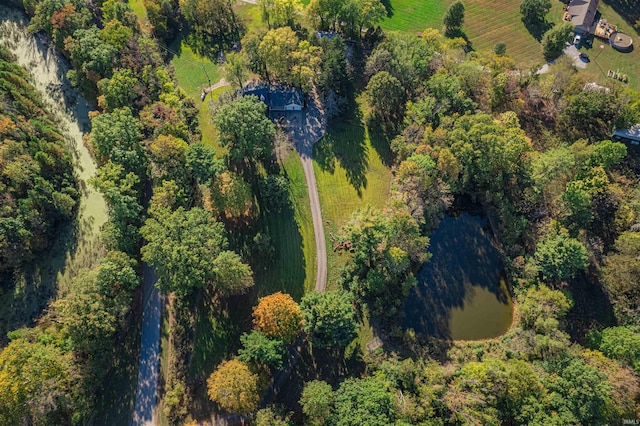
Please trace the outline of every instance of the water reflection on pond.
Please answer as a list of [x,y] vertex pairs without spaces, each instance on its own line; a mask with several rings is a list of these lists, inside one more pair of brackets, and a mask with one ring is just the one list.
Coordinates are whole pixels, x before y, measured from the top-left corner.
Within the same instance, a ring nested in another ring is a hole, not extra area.
[[494,238],[484,217],[463,213],[456,216],[445,216],[438,228],[431,233],[430,250],[433,254],[432,259],[423,266],[417,275],[418,284],[410,293],[405,304],[404,315],[404,326],[426,335],[444,338],[468,340],[496,337],[504,333],[510,325],[512,318],[512,306],[499,253],[495,246]]

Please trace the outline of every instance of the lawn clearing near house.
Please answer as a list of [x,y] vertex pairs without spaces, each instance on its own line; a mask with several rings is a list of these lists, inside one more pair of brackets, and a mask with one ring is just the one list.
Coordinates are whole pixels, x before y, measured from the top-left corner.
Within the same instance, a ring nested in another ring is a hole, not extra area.
[[273,212],[265,213],[261,218],[263,227],[270,236],[276,249],[275,258],[266,270],[260,271],[255,271],[258,296],[265,296],[279,291],[290,294],[296,301],[300,301],[305,292],[310,291],[315,287],[316,259],[315,237],[313,228],[310,204],[301,160],[296,153],[291,151],[284,161],[283,167],[290,184],[290,196],[291,206],[280,212]]
[[[443,24],[442,19],[448,6],[453,0],[382,0],[387,10],[388,17],[380,24],[384,31],[403,31],[415,33],[420,32],[427,28],[431,28],[442,29]],[[465,0],[465,7],[467,3]]]
[[259,31],[264,30],[265,32],[268,28],[266,23],[262,22],[262,17],[261,11],[259,6],[254,4],[246,3],[240,1],[235,4],[233,8],[238,18],[243,22],[246,27],[247,32],[252,31]]
[[[463,28],[475,51],[492,50],[496,43],[502,41],[506,43],[507,49],[507,55],[511,56],[517,63],[527,67],[545,63],[540,42],[528,31],[521,19],[520,10],[521,0],[465,0],[465,18]],[[557,0],[552,0],[552,10],[547,14],[547,20],[552,23],[560,23],[562,18],[562,3]]]
[[[606,77],[607,70],[618,71],[627,75],[629,79],[628,86],[636,90],[640,90],[640,46],[637,45],[640,40],[640,34],[620,15],[610,6],[600,1],[598,10],[609,23],[617,25],[619,30],[629,35],[634,41],[635,46],[632,52],[626,53],[619,52],[609,45],[607,41],[598,38],[594,38],[593,45],[590,49],[583,45],[579,50],[589,54],[591,62],[587,64],[586,69],[581,69],[579,73],[585,73],[590,76],[591,81],[595,81],[601,84],[613,81],[617,81]],[[605,48],[599,48],[602,44]]]
[[186,43],[184,34],[179,33],[175,40],[169,45],[169,50],[175,52],[170,62],[173,66],[175,70],[175,76],[181,88],[183,88],[188,95],[195,99],[199,99],[202,92],[209,84],[209,79],[212,85],[218,82],[223,75],[223,66],[206,57],[201,56],[192,50],[192,48]]
[[389,196],[391,180],[391,171],[385,166],[379,153],[374,149],[368,129],[359,121],[344,123],[330,123],[325,137],[314,146],[313,160],[323,218],[327,245],[327,265],[328,271],[327,290],[337,289],[336,282],[339,275],[339,269],[345,264],[347,257],[342,254],[334,252],[331,234],[336,234],[356,209],[368,205],[380,209],[384,207]]

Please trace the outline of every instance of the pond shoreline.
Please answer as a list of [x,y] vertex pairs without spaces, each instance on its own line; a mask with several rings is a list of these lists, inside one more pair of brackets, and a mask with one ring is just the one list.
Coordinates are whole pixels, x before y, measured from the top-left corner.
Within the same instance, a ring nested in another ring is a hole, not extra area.
[[512,291],[507,281],[502,248],[496,237],[492,219],[482,203],[468,195],[456,198],[450,209],[430,235],[432,258],[417,271],[418,286],[412,289],[403,309],[403,328],[413,329],[415,333],[425,337],[442,338],[452,341],[476,341],[496,338],[508,332],[514,322]]

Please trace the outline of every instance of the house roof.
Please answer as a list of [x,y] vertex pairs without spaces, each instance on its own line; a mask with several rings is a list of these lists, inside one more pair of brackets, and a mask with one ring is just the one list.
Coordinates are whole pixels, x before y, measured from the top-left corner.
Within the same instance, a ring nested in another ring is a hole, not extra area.
[[616,136],[636,141],[640,141],[640,124],[637,124],[628,129],[624,129],[616,130],[612,135]]
[[589,29],[594,21],[597,10],[599,4],[599,0],[571,0],[568,9],[568,13],[571,19],[571,23],[576,27],[583,26]]
[[304,96],[302,90],[298,88],[289,88],[282,86],[276,86],[258,85],[251,87],[247,87],[242,90],[243,96],[253,95],[257,96],[264,103],[271,108],[281,108],[290,105],[298,105],[302,107],[304,104]]

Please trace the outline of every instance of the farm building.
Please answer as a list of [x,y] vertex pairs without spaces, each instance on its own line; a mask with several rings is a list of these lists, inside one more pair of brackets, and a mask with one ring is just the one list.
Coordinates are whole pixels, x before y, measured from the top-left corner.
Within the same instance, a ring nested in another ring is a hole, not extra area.
[[568,21],[570,21],[574,26],[574,31],[579,34],[592,33],[595,26],[596,13],[599,5],[599,0],[571,0],[569,4],[566,16]]
[[270,112],[283,111],[301,111],[305,106],[304,95],[301,89],[297,88],[290,88],[282,86],[271,86],[260,84],[261,85],[248,86],[242,89],[243,96],[247,96],[252,95],[257,96],[260,100],[266,104]]

